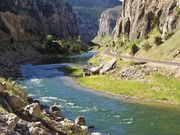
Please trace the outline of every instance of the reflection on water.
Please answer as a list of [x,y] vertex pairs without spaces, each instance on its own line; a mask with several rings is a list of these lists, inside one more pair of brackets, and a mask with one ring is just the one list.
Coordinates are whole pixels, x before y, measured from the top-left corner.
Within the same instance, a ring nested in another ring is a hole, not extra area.
[[[97,130],[105,134],[109,133],[112,135],[179,135],[180,131],[180,111],[167,108],[159,107],[160,108],[142,105],[126,103],[121,101],[99,95],[94,94],[84,90],[84,88],[79,87],[70,77],[64,76],[63,72],[60,72],[56,69],[67,64],[57,64],[31,65],[25,65],[21,66],[21,70],[24,77],[24,80],[20,82],[28,91],[29,95],[39,100],[45,104],[51,105],[55,104],[64,110],[64,115],[73,119],[75,119],[78,115],[82,115],[86,117],[88,125],[92,125],[96,126]],[[85,62],[93,54],[89,54],[89,53],[82,56],[74,57],[70,57],[71,61],[64,60],[65,63],[71,62],[76,62],[80,61]]]

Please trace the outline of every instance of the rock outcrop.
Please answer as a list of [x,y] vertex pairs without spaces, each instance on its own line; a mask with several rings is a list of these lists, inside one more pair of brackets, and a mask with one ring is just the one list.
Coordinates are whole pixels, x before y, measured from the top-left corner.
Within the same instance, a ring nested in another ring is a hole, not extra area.
[[38,40],[44,38],[46,35],[51,34],[57,37],[67,38],[72,37],[77,37],[79,33],[78,30],[76,17],[71,7],[68,3],[63,0],[53,0],[55,1],[47,0],[13,0],[9,1],[5,0],[1,0],[0,3],[0,39],[7,40],[8,40],[12,38],[16,40]]
[[[61,114],[61,109],[58,108],[54,105],[50,107],[44,105],[44,106],[39,103],[31,103],[36,101],[32,99],[30,103],[28,101],[25,97],[19,97],[18,94],[20,94],[21,93],[16,93],[17,95],[14,95],[0,91],[0,128],[1,134],[5,134],[10,135],[8,134],[17,135],[22,134],[33,135],[58,135],[75,134],[90,135],[91,133],[88,128],[88,126],[85,126],[86,122],[84,117],[79,117],[74,121],[67,118],[64,118],[62,112]],[[17,104],[21,101],[22,102],[23,100],[23,104]],[[10,113],[8,108],[11,108],[12,111]],[[15,100],[15,103],[10,103]],[[18,107],[13,107],[16,105]],[[12,98],[7,98],[7,97],[11,97]],[[13,101],[12,99],[13,96]]]
[[100,66],[96,67],[84,68],[83,71],[83,76],[85,77],[86,76],[97,75],[102,74],[100,75],[104,74],[108,73],[107,72],[116,68],[116,64],[117,60],[116,59],[112,59],[112,60],[105,63],[106,64],[101,64]]
[[102,13],[100,20],[99,28],[98,33],[97,37],[98,36],[106,36],[111,35],[116,25],[116,23],[118,19],[121,14],[121,6],[119,6],[112,8],[108,9]]
[[118,21],[117,25],[115,29],[115,35],[118,36],[122,36],[131,40],[132,41],[147,35],[153,28],[157,28],[161,31],[162,35],[162,36],[166,34],[164,33],[170,32],[177,29],[178,28],[180,28],[180,14],[179,10],[180,6],[180,1],[178,0],[125,0],[123,4],[123,7],[121,16]]
[[73,6],[75,11],[76,11],[77,19],[79,26],[80,34],[83,40],[87,42],[91,41],[97,34],[98,30],[99,20],[101,16],[102,12],[108,8],[110,8],[121,5],[122,3],[118,0],[69,0],[70,4]]

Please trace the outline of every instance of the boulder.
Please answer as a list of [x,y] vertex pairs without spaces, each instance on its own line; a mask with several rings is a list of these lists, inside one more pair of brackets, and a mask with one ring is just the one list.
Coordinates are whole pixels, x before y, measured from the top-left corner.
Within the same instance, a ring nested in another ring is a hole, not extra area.
[[0,89],[5,90],[7,89],[7,84],[4,82],[0,82]]
[[49,108],[50,114],[54,117],[58,117],[63,118],[63,115],[61,110],[55,105],[54,105]]
[[55,105],[51,106],[50,106],[49,110],[52,112],[59,111],[61,110]]
[[0,90],[4,90],[4,85],[3,87],[2,83],[0,83]]
[[98,67],[92,67],[90,70],[91,74],[96,75],[98,75],[100,70],[100,68]]
[[52,134],[47,132],[43,129],[38,127],[33,127],[33,126],[29,128],[29,131],[31,135],[52,135]]
[[18,116],[12,113],[10,113],[6,116],[7,118],[8,130],[13,130],[16,126],[19,120],[20,120]]
[[89,76],[91,76],[91,71],[87,69],[83,69],[83,75],[84,77]]
[[87,126],[81,125],[83,126],[80,126],[83,131],[88,131],[88,126]]
[[15,111],[17,111],[27,105],[26,104],[26,103],[20,98],[16,96],[12,95],[7,95],[6,100],[10,107]]
[[100,74],[104,74],[110,70],[114,69],[116,66],[116,62],[117,60],[116,59],[112,59],[112,60],[106,63],[100,70]]
[[29,112],[27,113],[30,114],[32,117],[39,118],[39,117],[41,113],[41,109],[38,103],[33,103],[29,105],[24,108],[25,112]]
[[86,125],[86,121],[84,117],[82,116],[78,116],[75,121],[75,124],[82,126],[82,125]]
[[64,120],[60,122],[62,126],[67,128],[71,128],[71,129],[75,127],[75,123],[74,123],[70,120],[66,118],[65,120],[64,118]]

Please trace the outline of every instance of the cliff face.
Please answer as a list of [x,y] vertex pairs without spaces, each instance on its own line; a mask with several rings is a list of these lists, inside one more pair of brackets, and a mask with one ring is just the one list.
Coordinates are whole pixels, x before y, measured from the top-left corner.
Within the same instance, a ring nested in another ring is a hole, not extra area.
[[118,1],[120,0],[69,0],[70,3],[75,6],[91,7],[104,7],[102,8],[114,7],[114,6],[119,4],[122,3]]
[[73,7],[76,12],[77,15],[80,33],[81,36],[83,40],[87,42],[90,41],[97,35],[99,23],[99,20],[101,16],[102,12],[108,8],[110,8],[121,5],[121,2],[118,0],[69,0],[69,2]]
[[117,20],[119,17],[121,13],[121,8],[122,10],[121,6],[119,6],[112,8],[108,9],[102,13],[100,20],[99,28],[98,32],[98,36],[102,36],[111,35],[113,31],[114,27],[115,28]]
[[130,40],[134,40],[138,38],[142,37],[149,33],[153,28],[157,28],[161,31],[162,35],[162,36],[167,32],[173,31],[174,30],[180,28],[180,9],[179,11],[180,5],[180,1],[178,0],[125,0],[123,4],[122,14],[118,21],[117,25],[115,29],[115,35],[117,36],[121,36],[129,38]]
[[0,3],[0,39],[7,40],[11,37],[12,37],[17,40],[36,40],[42,38],[44,38],[47,34],[51,34],[57,37],[67,38],[68,37],[75,37],[79,34],[76,19],[76,17],[71,7],[65,1],[61,0],[53,0],[55,1],[47,0],[13,0],[9,1],[5,0],[1,0]]

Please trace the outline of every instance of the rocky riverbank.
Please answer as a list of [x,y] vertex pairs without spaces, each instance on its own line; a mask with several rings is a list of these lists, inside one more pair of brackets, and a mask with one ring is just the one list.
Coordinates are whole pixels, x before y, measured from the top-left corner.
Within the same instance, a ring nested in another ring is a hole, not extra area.
[[32,99],[31,97],[28,97],[23,89],[15,83],[5,79],[1,78],[0,79],[0,126],[1,134],[12,135],[24,134],[31,135],[67,135],[65,134],[72,135],[70,134],[77,135],[81,134],[84,135],[102,135],[99,133],[92,133],[88,130],[93,127],[92,126],[90,127],[86,125],[86,121],[84,117],[82,116],[77,117],[74,121],[68,118],[65,118],[61,110],[55,105],[49,106],[43,105],[37,100]]

